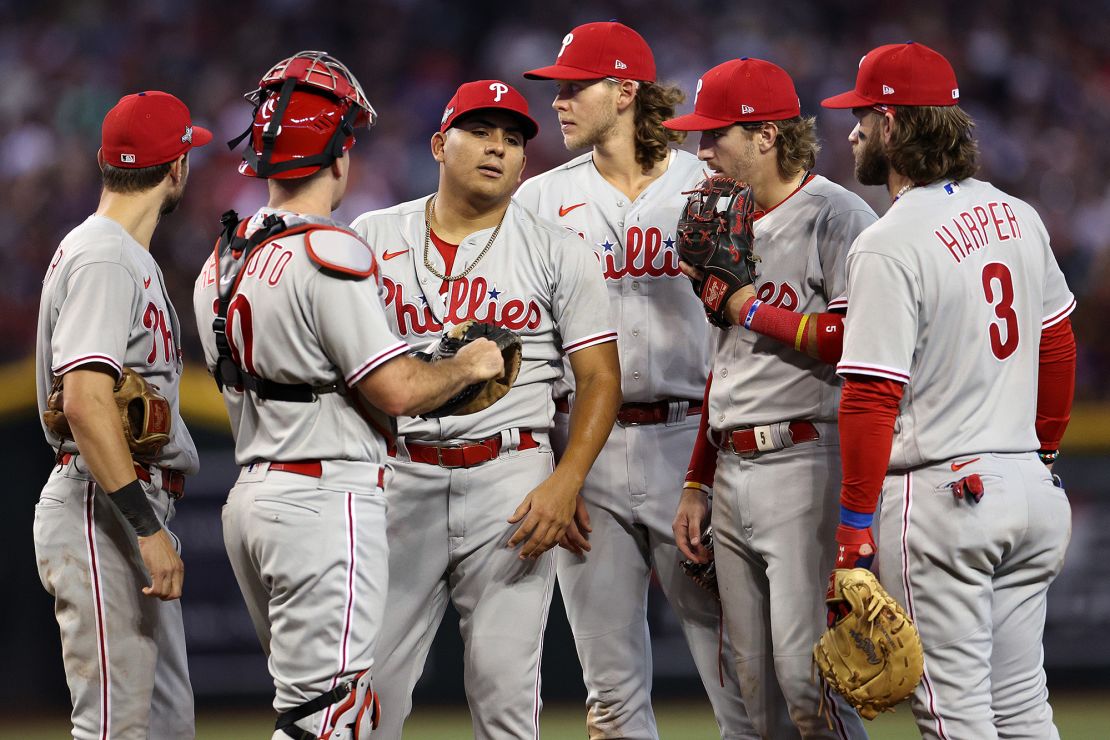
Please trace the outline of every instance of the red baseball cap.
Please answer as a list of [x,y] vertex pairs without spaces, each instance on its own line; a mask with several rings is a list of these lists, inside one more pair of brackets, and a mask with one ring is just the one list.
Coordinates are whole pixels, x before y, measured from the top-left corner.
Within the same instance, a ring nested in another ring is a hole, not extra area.
[[656,82],[656,71],[654,58],[650,48],[642,36],[629,27],[617,22],[595,22],[578,26],[565,36],[554,64],[526,72],[523,76],[530,79],[587,80],[609,77],[652,82]]
[[479,110],[491,109],[507,111],[515,115],[522,125],[522,133],[527,141],[538,134],[538,125],[529,114],[528,102],[520,93],[511,86],[499,80],[480,80],[462,84],[446,106],[441,121],[440,132],[445,132],[461,116]]
[[192,124],[189,110],[183,102],[171,94],[159,91],[147,91],[125,96],[105,116],[102,126],[102,146],[97,158],[102,162],[120,168],[143,168],[170,162],[193,147],[203,146],[212,140],[212,133],[206,129]]
[[800,103],[791,77],[780,67],[768,61],[746,57],[728,61],[707,71],[697,83],[694,105],[694,112],[662,122],[666,128],[684,131],[702,131],[720,128],[740,122],[773,121],[784,120],[801,116]]
[[877,104],[916,106],[950,106],[959,104],[959,88],[953,68],[944,56],[929,47],[912,42],[901,44],[883,45],[869,52],[861,59],[854,90],[822,100],[822,106],[833,109],[866,107]]

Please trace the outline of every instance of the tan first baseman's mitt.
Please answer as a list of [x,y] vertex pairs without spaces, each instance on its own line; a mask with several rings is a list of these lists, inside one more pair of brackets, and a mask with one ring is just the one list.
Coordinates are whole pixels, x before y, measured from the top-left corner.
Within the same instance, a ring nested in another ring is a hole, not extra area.
[[[141,459],[154,459],[169,440],[171,428],[171,414],[169,402],[158,392],[157,387],[152,385],[130,368],[125,368],[112,391],[120,417],[124,435],[132,454]],[[72,439],[73,435],[63,409],[63,378],[57,378],[47,402],[47,408],[43,413],[43,421],[49,430],[62,439]]]
[[861,568],[833,570],[827,600],[831,624],[814,648],[815,665],[826,682],[856,708],[860,716],[870,720],[910,696],[921,679],[923,671],[923,648],[916,628],[904,610],[885,590],[871,571]]

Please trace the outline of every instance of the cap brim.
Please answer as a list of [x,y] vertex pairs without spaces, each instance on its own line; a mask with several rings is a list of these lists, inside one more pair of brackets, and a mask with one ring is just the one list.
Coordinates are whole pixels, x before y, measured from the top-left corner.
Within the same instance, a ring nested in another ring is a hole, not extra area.
[[833,109],[847,109],[863,107],[868,107],[876,103],[863,97],[853,90],[824,99],[821,103],[822,107]]
[[597,72],[564,65],[557,64],[528,71],[523,74],[524,78],[536,80],[590,80],[601,79],[607,76]]
[[493,106],[477,108],[460,112],[453,115],[438,129],[443,132],[455,125],[459,119],[486,110],[501,111],[514,116],[521,124],[521,131],[526,140],[531,140],[538,134],[539,128],[538,123],[528,115],[514,109]]
[[709,117],[698,113],[690,113],[675,118],[663,121],[663,126],[671,130],[684,131],[702,131],[711,130],[733,125],[737,120],[726,120]]
[[192,147],[198,147],[203,146],[211,142],[213,135],[211,131],[205,128],[194,125],[192,127],[192,139],[191,143]]

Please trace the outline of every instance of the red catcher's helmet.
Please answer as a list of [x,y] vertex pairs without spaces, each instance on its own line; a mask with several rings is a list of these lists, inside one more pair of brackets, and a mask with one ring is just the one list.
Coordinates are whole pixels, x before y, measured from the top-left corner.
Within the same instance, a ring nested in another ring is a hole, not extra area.
[[240,173],[254,177],[284,179],[305,177],[332,163],[355,144],[354,129],[360,126],[372,126],[376,120],[376,113],[368,101],[360,84],[346,66],[326,53],[318,51],[302,51],[276,64],[261,78],[258,89],[243,96],[255,105],[254,119],[250,128],[228,145],[233,148],[249,135],[249,143],[243,153],[244,159],[239,168]]

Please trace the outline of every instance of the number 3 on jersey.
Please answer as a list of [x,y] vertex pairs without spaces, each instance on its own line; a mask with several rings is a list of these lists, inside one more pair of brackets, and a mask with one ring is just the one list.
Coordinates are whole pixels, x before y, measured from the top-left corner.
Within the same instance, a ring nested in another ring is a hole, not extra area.
[[993,307],[996,320],[992,320],[989,326],[989,334],[991,349],[997,359],[1004,360],[1011,356],[1017,349],[1019,341],[1017,316],[1013,308],[1014,292],[1011,272],[1005,264],[994,262],[984,266],[982,274],[982,284],[986,301]]

